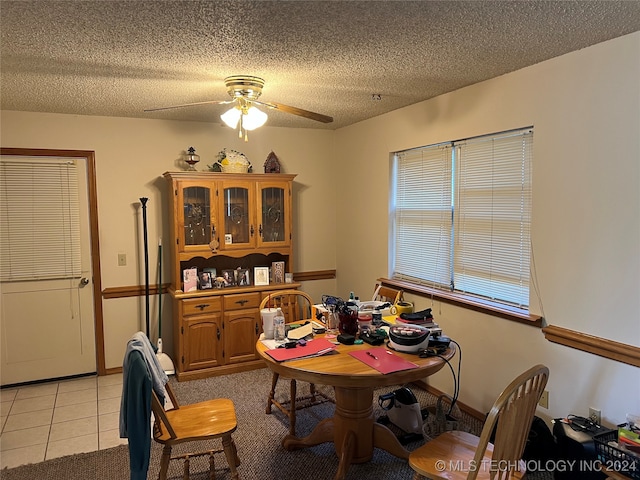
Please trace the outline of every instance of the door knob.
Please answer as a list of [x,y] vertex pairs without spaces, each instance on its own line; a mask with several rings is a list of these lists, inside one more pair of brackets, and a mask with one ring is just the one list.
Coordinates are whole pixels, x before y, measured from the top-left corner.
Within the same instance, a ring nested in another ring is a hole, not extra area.
[[82,277],[80,281],[80,287],[83,287],[89,284],[89,279],[85,277]]

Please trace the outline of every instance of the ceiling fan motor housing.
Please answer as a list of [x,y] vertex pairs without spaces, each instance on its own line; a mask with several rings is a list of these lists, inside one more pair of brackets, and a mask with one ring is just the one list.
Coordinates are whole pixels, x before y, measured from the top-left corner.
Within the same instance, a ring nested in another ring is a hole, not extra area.
[[261,78],[253,76],[241,75],[233,76],[225,78],[225,85],[230,96],[235,99],[240,97],[249,100],[257,100],[261,95],[264,84],[264,80]]

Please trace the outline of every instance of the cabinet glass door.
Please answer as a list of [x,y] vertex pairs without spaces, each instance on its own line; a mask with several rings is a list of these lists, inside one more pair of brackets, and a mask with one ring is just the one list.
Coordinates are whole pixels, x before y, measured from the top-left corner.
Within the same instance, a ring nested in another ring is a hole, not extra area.
[[250,207],[252,203],[252,198],[250,185],[244,185],[237,183],[223,186],[223,214],[224,232],[224,236],[220,237],[221,249],[229,250],[236,248],[243,248],[255,244],[255,229],[253,225]]
[[259,232],[260,245],[287,245],[290,243],[289,226],[288,224],[289,214],[287,210],[288,201],[287,203],[288,190],[284,184],[276,184],[270,185],[265,183],[260,185],[260,189],[259,193],[260,201],[259,213],[260,217]]
[[184,247],[183,250],[192,250],[202,248],[209,248],[209,245],[212,240],[212,229],[213,221],[211,197],[212,197],[211,189],[205,186],[184,184],[179,190],[181,197],[179,200],[183,210],[182,223],[179,233],[179,244]]

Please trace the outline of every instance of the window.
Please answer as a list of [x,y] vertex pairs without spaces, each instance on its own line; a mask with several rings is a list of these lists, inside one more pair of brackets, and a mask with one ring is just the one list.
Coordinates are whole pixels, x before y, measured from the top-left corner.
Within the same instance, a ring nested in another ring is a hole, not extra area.
[[478,297],[526,309],[529,305],[531,181],[533,128],[523,129],[396,152],[393,159],[391,202],[391,241],[390,262],[392,278]]
[[18,281],[81,277],[80,235],[78,204],[77,169],[76,160],[54,157],[49,158],[33,157],[16,158],[3,156],[0,165],[0,253],[0,281]]

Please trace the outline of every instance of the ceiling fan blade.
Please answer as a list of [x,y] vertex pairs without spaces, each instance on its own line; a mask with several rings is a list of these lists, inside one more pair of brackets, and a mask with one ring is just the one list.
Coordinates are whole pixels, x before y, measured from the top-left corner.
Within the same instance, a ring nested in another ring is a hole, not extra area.
[[333,122],[333,118],[329,116],[290,106],[278,103],[272,103],[253,100],[252,103],[258,104],[287,113],[293,114],[324,123],[329,123]]
[[225,101],[208,101],[192,103],[163,107],[153,108],[149,109],[145,109],[144,112],[148,112],[178,108],[193,106],[211,104],[227,104],[234,103],[234,100],[227,100]]

